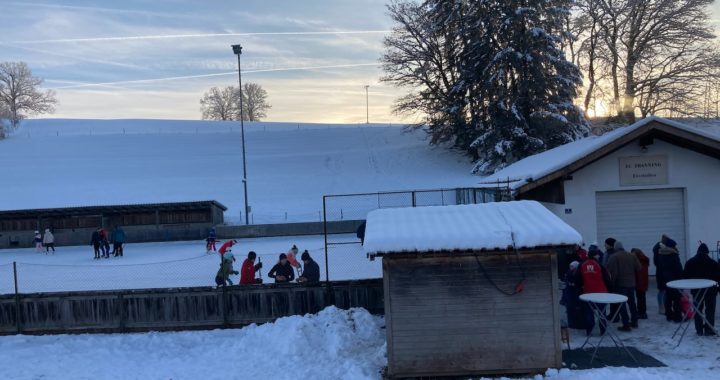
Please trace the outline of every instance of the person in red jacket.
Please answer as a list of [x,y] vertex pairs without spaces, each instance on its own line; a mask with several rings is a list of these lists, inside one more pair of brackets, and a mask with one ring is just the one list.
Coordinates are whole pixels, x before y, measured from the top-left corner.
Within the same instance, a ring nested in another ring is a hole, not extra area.
[[246,285],[259,283],[258,282],[255,277],[255,272],[259,271],[262,267],[262,263],[254,264],[256,257],[256,253],[253,251],[249,251],[247,259],[243,263],[241,269],[240,285]]
[[630,252],[637,257],[641,265],[641,271],[636,273],[636,293],[638,316],[639,319],[648,319],[647,312],[646,292],[648,291],[649,281],[649,265],[650,261],[643,251],[637,248],[632,248]]
[[218,253],[221,255],[222,255],[227,252],[228,249],[233,247],[237,242],[238,241],[233,239],[226,242],[218,249]]
[[[609,278],[605,270],[596,259],[600,252],[597,247],[591,246],[588,255],[588,259],[582,263],[576,273],[576,285],[582,289],[583,294],[592,293],[608,293],[607,284]],[[586,320],[586,334],[590,335],[595,325],[595,318],[589,305],[585,303],[585,309],[584,313]],[[600,323],[600,335],[605,333],[606,327],[604,323]],[[605,305],[601,305],[601,312],[604,312]]]

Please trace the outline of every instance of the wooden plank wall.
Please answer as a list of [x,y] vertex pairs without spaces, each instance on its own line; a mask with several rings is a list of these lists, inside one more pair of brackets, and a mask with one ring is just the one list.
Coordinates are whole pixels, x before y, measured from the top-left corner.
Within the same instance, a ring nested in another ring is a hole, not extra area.
[[167,289],[129,290],[26,294],[0,296],[0,335],[21,333],[36,334],[148,331],[206,329],[243,326],[252,323],[264,323],[285,316],[315,313],[332,304],[340,308],[362,307],[376,314],[383,314],[382,281],[378,280],[344,281],[310,287],[293,284],[217,288],[205,287]]
[[[559,323],[555,255],[548,253],[522,254],[521,266],[514,254],[500,255],[479,254],[478,258],[471,255],[451,255],[443,257],[395,257],[391,255],[383,258],[386,306],[386,320],[388,344],[388,373],[393,376],[448,376],[499,373],[527,373],[561,366],[561,349],[559,339]],[[512,293],[525,272],[524,291],[514,295],[507,295],[500,291]],[[487,272],[487,276],[482,272],[478,259]]]

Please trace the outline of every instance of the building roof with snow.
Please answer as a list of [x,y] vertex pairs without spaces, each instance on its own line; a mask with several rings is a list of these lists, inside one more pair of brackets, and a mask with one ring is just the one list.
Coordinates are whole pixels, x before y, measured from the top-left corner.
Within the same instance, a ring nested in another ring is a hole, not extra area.
[[619,128],[600,136],[593,136],[572,142],[523,159],[489,176],[483,178],[480,186],[489,186],[508,185],[516,195],[526,193],[554,181],[565,177],[619,149],[637,140],[658,138],[679,146],[686,148],[720,159],[720,136],[671,120],[653,116],[639,121],[631,125]]
[[513,247],[517,249],[580,244],[583,240],[579,233],[536,201],[515,201],[467,205],[380,209],[368,213],[364,247],[369,256],[381,256],[385,254],[408,252],[474,251],[505,250]]

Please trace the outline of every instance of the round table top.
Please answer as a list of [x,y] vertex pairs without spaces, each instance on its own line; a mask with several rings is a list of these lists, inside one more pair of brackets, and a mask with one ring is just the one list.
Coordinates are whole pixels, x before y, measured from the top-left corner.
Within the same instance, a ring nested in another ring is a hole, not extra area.
[[619,294],[611,293],[586,293],[579,296],[582,301],[589,302],[606,304],[623,303],[628,300],[627,296]]
[[675,289],[689,290],[704,289],[717,285],[716,281],[704,279],[685,279],[683,280],[679,280],[671,281],[667,283],[667,287]]

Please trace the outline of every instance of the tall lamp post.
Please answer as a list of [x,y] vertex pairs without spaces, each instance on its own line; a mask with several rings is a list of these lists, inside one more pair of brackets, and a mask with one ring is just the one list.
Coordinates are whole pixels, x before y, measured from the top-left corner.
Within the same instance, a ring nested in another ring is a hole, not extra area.
[[243,98],[242,87],[241,64],[242,45],[238,44],[232,45],[233,53],[237,55],[238,67],[239,90],[240,96],[240,115],[241,133],[242,145],[243,167],[243,177],[245,216],[246,225],[249,225],[249,208],[248,201],[247,178],[246,155],[244,128],[244,121]]
[[366,124],[369,124],[369,97],[368,93],[369,89],[369,85],[365,85],[366,95]]

